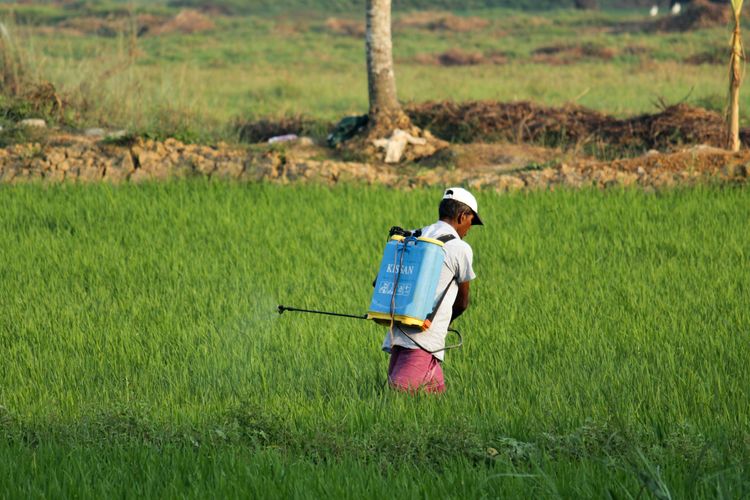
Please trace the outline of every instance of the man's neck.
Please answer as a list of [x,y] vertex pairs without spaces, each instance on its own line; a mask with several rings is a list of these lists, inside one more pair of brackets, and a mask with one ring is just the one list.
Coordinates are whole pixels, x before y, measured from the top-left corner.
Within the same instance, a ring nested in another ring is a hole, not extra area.
[[439,219],[440,221],[445,223],[449,225],[457,232],[457,224],[455,220],[451,219]]

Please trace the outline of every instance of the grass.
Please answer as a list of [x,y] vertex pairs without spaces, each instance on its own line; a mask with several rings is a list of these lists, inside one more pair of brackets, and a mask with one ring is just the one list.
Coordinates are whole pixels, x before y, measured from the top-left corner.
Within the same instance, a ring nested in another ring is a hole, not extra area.
[[750,352],[744,334],[750,326],[747,286],[748,189],[699,188],[652,194],[635,191],[563,191],[505,196],[479,192],[479,204],[487,226],[470,232],[477,273],[471,310],[455,325],[465,334],[466,348],[448,354],[445,368],[449,391],[443,398],[407,398],[383,388],[387,358],[379,349],[384,330],[367,322],[274,312],[277,304],[359,313],[369,304],[370,287],[387,227],[427,224],[434,216],[438,190],[403,192],[377,188],[237,185],[195,181],[141,186],[1,186],[0,243],[0,338],[5,360],[0,367],[0,487],[11,496],[201,496],[214,491],[229,495],[250,490],[259,496],[381,495],[397,486],[411,496],[637,496],[642,489],[660,497],[740,497],[748,495]]
[[[346,115],[364,113],[367,107],[367,90],[362,39],[330,33],[325,27],[326,17],[337,12],[315,11],[304,17],[290,13],[217,18],[217,31],[190,35],[173,34],[140,38],[133,56],[127,32],[111,38],[48,31],[29,25],[10,25],[33,79],[52,82],[74,110],[76,125],[122,128],[156,137],[172,136],[191,141],[238,140],[234,122],[301,114],[323,123],[332,123]],[[566,11],[536,13],[493,9],[468,12],[491,19],[488,27],[461,33],[395,28],[394,49],[399,97],[404,101],[489,99],[494,100],[531,100],[552,105],[572,102],[620,116],[657,111],[660,98],[666,103],[684,102],[722,107],[726,86],[726,72],[715,65],[690,65],[682,62],[688,56],[724,47],[730,31],[720,28],[677,34],[655,34],[610,30],[618,25],[644,18],[633,13],[605,12],[594,14]],[[532,61],[532,52],[539,48],[574,43],[591,44],[615,50],[612,60],[585,59],[568,64],[550,66]],[[504,52],[510,61],[503,65],[484,64],[467,67],[442,67],[414,62],[420,54],[438,54],[454,48],[483,53]],[[743,92],[741,109],[750,106],[750,96]],[[396,20],[408,14],[396,13]]]

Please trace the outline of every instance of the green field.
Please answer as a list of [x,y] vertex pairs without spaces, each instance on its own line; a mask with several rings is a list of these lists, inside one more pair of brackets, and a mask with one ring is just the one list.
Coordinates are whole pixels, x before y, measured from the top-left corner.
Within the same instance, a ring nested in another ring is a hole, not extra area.
[[448,354],[445,365],[448,392],[442,397],[406,397],[384,387],[387,356],[379,350],[384,330],[370,322],[275,312],[277,303],[361,314],[366,309],[387,228],[431,223],[440,190],[406,192],[381,188],[245,185],[194,181],[135,186],[0,186],[0,346],[0,489],[6,497],[213,496],[379,496],[402,490],[410,497],[594,497],[633,498],[640,496],[741,498],[750,495],[750,343],[749,190],[729,187],[699,188],[653,193],[638,191],[561,191],[503,196],[483,191],[477,196],[486,226],[469,232],[477,273],[471,309],[455,324],[465,335],[465,348]]
[[[6,18],[14,45],[34,81],[52,81],[68,109],[63,122],[66,126],[123,128],[155,137],[174,136],[186,141],[237,141],[236,122],[303,114],[319,124],[309,132],[323,138],[329,125],[346,115],[367,112],[367,84],[363,37],[340,34],[328,27],[327,19],[335,17],[363,22],[364,12],[318,7],[310,11],[290,9],[280,12],[214,18],[216,29],[189,35],[174,33],[132,39],[126,28],[108,37],[59,28],[73,16],[106,18],[104,6],[83,16],[79,11],[49,7],[15,7],[15,24]],[[578,12],[565,10],[534,12],[492,8],[458,12],[458,16],[487,18],[488,24],[465,31],[438,31],[402,24],[412,14],[398,10],[394,15],[394,57],[399,98],[405,102],[488,99],[502,101],[531,100],[542,104],[559,105],[571,102],[620,116],[658,111],[660,105],[682,102],[722,111],[726,102],[729,26],[679,33],[652,33],[633,28],[633,23],[648,21],[645,11]],[[535,51],[572,46],[604,51],[605,57],[591,56],[551,64],[535,57]],[[466,66],[441,66],[424,61],[453,49],[487,58],[483,63]],[[132,13],[176,14],[180,9],[140,5]],[[0,125],[10,125],[7,110],[11,104],[0,102]],[[707,56],[708,64],[686,64],[688,57]],[[741,108],[750,106],[750,93],[741,93]],[[490,58],[500,53],[506,62],[496,65]]]

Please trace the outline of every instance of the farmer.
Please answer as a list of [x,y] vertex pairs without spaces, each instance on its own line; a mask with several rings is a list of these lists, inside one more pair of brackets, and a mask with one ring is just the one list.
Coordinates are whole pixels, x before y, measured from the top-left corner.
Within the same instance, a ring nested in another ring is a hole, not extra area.
[[388,380],[391,387],[395,389],[410,392],[422,389],[433,394],[446,391],[441,364],[444,358],[447,330],[451,322],[463,313],[469,307],[469,284],[476,277],[472,267],[473,253],[471,247],[463,240],[472,225],[482,225],[478,212],[477,202],[474,196],[464,188],[454,187],[446,190],[439,205],[439,221],[422,229],[422,236],[435,239],[449,235],[453,237],[444,244],[445,259],[442,268],[436,294],[436,302],[445,293],[429,328],[425,330],[397,325],[387,332],[382,349],[390,354]]

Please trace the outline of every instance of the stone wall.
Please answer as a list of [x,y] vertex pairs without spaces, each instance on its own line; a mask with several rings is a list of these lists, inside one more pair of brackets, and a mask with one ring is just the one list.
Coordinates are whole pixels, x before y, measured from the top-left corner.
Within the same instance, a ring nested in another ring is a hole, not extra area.
[[744,152],[733,154],[719,149],[701,146],[670,154],[651,152],[641,157],[604,162],[587,159],[564,162],[552,162],[544,168],[532,165],[510,171],[502,166],[465,169],[439,167],[397,166],[325,159],[327,150],[320,148],[272,148],[261,150],[224,145],[210,146],[184,144],[171,138],[165,141],[139,140],[128,146],[118,146],[81,138],[70,138],[45,145],[23,144],[0,149],[0,183],[34,182],[107,182],[112,183],[154,181],[190,177],[206,177],[242,181],[265,181],[277,183],[306,182],[333,184],[340,182],[360,182],[406,188],[436,185],[463,184],[471,187],[508,191],[526,189],[553,189],[558,186],[607,188],[617,186],[636,186],[655,188],[711,182],[747,182],[750,163],[750,154]]

